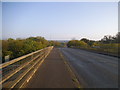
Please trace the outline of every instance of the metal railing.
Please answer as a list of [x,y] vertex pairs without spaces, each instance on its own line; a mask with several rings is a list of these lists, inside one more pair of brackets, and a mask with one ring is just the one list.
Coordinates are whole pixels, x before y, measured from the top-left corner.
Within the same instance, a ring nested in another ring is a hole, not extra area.
[[46,48],[45,48],[31,53],[18,58],[5,63],[0,66],[0,69],[2,69],[2,82],[1,80],[0,84],[2,84],[2,87],[5,88],[19,88],[23,86],[23,83],[24,85],[26,81],[27,83],[30,78],[36,71],[39,66],[47,56],[50,52],[52,50],[53,46],[51,46]]

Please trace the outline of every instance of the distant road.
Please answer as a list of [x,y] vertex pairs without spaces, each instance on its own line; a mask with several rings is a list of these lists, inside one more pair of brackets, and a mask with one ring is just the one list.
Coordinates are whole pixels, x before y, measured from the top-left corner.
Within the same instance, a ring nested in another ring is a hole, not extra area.
[[117,88],[118,86],[118,58],[105,55],[94,53],[78,49],[66,48],[60,48],[60,50],[67,59],[70,64],[74,70],[76,74],[77,75],[79,80],[82,87],[87,88]]

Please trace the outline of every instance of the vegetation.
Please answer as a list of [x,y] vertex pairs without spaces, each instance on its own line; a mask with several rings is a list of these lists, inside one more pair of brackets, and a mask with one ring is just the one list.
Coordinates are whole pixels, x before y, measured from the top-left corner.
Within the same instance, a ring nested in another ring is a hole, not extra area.
[[68,48],[69,47],[72,47],[84,49],[97,51],[104,52],[105,52],[118,55],[118,50],[119,48],[117,47],[120,47],[120,32],[118,32],[116,36],[107,35],[102,38],[101,40],[97,41],[91,40],[84,38],[83,38],[80,40],[72,40],[67,43]]
[[17,40],[10,38],[7,40],[2,40],[2,62],[5,62],[5,56],[10,55],[10,60],[21,56],[27,54],[31,52],[34,52],[35,51],[46,47],[49,46],[49,42],[42,37],[30,37],[26,39],[15,39]]
[[68,42],[67,45],[69,47],[77,47],[86,48],[87,47],[87,43],[83,41],[79,40],[81,41],[77,40],[72,40]]
[[62,42],[55,41],[51,40],[53,41],[49,41],[49,45],[51,46],[58,47],[66,47],[66,43]]
[[61,43],[57,41],[48,41],[43,37],[39,37],[40,36],[36,37],[31,37],[24,39],[19,39],[21,38],[15,39],[10,38],[6,40],[2,40],[2,63],[6,62],[5,61],[5,56],[9,55],[10,56],[10,60],[11,60],[13,59],[24,55],[35,51],[49,46],[62,47],[66,46],[65,45],[65,43]]
[[[78,48],[90,50],[93,50],[105,52],[116,54],[118,54],[118,47],[120,47],[120,32],[118,32],[116,36],[112,36],[108,35],[103,37],[101,40],[97,41],[91,40],[84,38],[80,40],[73,40],[69,41],[66,45],[66,43],[62,43],[57,41],[48,41],[43,37],[31,37],[24,39],[19,39],[21,38],[15,39],[10,38],[6,40],[0,40],[0,44],[2,41],[2,46],[1,45],[0,47],[2,47],[2,54],[1,52],[0,54],[2,57],[2,63],[5,62],[5,56],[9,55],[10,56],[10,60],[21,56],[35,51],[46,47],[49,46],[61,47],[65,47],[65,46]],[[1,51],[1,48],[0,49]]]

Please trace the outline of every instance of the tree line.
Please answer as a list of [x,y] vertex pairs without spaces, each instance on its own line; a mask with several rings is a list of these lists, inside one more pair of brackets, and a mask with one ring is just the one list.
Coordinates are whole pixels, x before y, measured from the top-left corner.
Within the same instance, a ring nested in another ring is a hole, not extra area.
[[[2,41],[2,53],[0,53],[0,54],[2,57],[2,63],[6,62],[5,61],[5,56],[9,55],[10,56],[10,60],[12,60],[13,59],[24,55],[46,47],[51,46],[59,47],[63,47],[67,46],[68,47],[72,47],[86,49],[90,49],[100,51],[104,51],[111,52],[117,54],[118,52],[118,48],[120,45],[120,32],[119,32],[114,36],[108,35],[104,36],[101,40],[97,41],[86,39],[88,38],[83,38],[80,40],[71,40],[67,43],[63,43],[56,41],[49,41],[47,40],[43,37],[39,36],[35,37],[31,37],[24,39],[19,39],[21,38],[15,39],[10,38],[6,40],[0,40],[1,43]],[[0,49],[1,51],[1,47]]]
[[56,41],[49,41],[47,40],[43,37],[38,36],[36,37],[31,37],[24,39],[19,39],[21,38],[16,39],[10,38],[6,40],[2,40],[2,63],[6,62],[5,61],[5,56],[9,55],[10,56],[10,60],[11,60],[15,58],[19,57],[32,52],[36,51],[49,46],[61,46],[61,43],[60,43]]
[[111,53],[118,54],[118,48],[120,45],[120,32],[118,32],[115,36],[107,35],[105,35],[102,39],[97,41],[93,40],[90,40],[86,38],[82,38],[81,40],[70,40],[67,44],[68,47],[73,47],[78,48],[89,49],[94,50],[107,52]]

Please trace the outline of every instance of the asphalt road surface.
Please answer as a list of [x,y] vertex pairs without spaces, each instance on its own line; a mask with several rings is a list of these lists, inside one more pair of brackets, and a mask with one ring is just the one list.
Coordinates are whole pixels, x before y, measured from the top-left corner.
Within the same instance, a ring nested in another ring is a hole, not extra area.
[[66,58],[69,64],[70,64],[78,78],[80,83],[83,88],[117,88],[118,86],[118,58],[105,55],[94,53],[78,49],[66,48],[59,48],[60,50]]
[[61,57],[59,52],[58,49],[54,48],[53,49],[46,59],[44,61],[35,74],[28,83],[25,87],[26,88],[75,88],[75,85],[70,74],[69,70],[68,70],[66,65],[65,65],[63,60],[62,57]]

